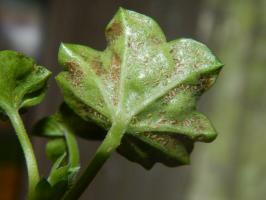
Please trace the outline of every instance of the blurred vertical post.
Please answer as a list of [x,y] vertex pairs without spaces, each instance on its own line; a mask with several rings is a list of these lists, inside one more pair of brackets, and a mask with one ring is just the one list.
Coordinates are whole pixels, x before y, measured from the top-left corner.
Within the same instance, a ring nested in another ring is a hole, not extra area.
[[248,200],[253,199],[260,200],[265,199],[266,193],[266,181],[265,177],[266,161],[264,154],[266,150],[266,134],[265,130],[266,122],[266,58],[265,54],[266,42],[265,38],[266,32],[266,2],[262,0],[255,1],[251,0],[219,1],[214,1],[206,0],[199,21],[199,34],[204,41],[208,44],[212,44],[217,54],[225,65],[217,84],[214,90],[209,94],[212,98],[211,102],[202,101],[203,106],[208,107],[209,116],[213,121],[220,134],[214,143],[205,147],[200,147],[194,159],[197,165],[193,165],[193,178],[191,187],[187,195],[187,200],[226,200],[230,199],[239,200]]

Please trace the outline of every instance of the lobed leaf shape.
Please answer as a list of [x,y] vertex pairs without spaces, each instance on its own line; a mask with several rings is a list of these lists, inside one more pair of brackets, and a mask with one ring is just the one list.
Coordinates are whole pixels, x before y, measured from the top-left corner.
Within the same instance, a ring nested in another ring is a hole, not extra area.
[[10,112],[17,111],[22,108],[26,108],[37,104],[41,102],[44,97],[46,88],[46,83],[51,73],[43,67],[36,65],[34,60],[20,53],[13,51],[5,50],[0,52],[0,114],[4,116]]
[[179,39],[168,42],[158,24],[151,18],[132,11],[120,8],[106,28],[107,48],[103,51],[98,51],[85,46],[72,44],[61,44],[59,51],[59,63],[66,69],[55,78],[63,93],[65,101],[74,112],[86,121],[93,122],[107,130],[116,122],[124,124],[126,131],[118,151],[130,160],[141,163],[145,168],[151,168],[155,162],[161,162],[169,166],[175,166],[188,163],[191,150],[195,141],[210,142],[215,139],[216,133],[208,118],[196,111],[196,103],[201,94],[211,87],[215,81],[222,66],[220,62],[204,44],[190,39]]

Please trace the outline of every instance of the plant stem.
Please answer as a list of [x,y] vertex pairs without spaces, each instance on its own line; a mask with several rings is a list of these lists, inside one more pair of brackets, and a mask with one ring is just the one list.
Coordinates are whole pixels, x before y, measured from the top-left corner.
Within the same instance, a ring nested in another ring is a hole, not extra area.
[[79,156],[78,145],[74,135],[71,130],[68,129],[67,133],[66,131],[65,133],[65,137],[68,148],[69,156],[69,163],[71,167],[78,167],[79,165]]
[[28,198],[32,200],[34,192],[36,186],[39,181],[40,178],[38,168],[37,162],[34,153],[33,148],[27,133],[24,126],[23,122],[20,116],[17,111],[12,111],[14,112],[9,112],[9,114],[8,115],[14,128],[22,148],[26,162],[28,174]]
[[119,146],[123,135],[125,131],[125,127],[124,123],[113,123],[112,127],[111,127],[102,143],[97,150],[89,165],[79,179],[70,190],[63,199],[66,200],[77,200],[82,194],[92,181],[105,162],[111,155],[114,150]]

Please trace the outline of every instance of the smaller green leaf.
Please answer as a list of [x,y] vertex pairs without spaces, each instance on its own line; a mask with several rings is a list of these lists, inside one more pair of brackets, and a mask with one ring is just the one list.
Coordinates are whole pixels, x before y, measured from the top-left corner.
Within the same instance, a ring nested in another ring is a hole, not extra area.
[[9,114],[12,112],[17,111],[23,108],[27,108],[35,105],[41,102],[44,97],[46,89],[46,83],[48,79],[51,74],[48,70],[43,67],[37,65],[34,60],[20,53],[13,51],[6,50],[4,51],[0,51],[0,115],[4,115]]
[[67,151],[67,148],[65,142],[63,138],[58,138],[54,139],[50,141],[46,144],[46,154],[49,159],[54,162],[60,157]]
[[39,121],[35,126],[33,130],[33,134],[35,135],[49,138],[50,141],[48,142],[46,147],[47,157],[53,161],[53,165],[48,178],[48,181],[52,187],[55,187],[58,183],[62,182],[66,182],[67,186],[65,191],[71,186],[75,177],[79,170],[79,156],[77,143],[73,135],[73,129],[77,128],[79,131],[80,127],[78,126],[70,126],[75,124],[78,119],[74,117],[70,119],[68,119],[70,123],[66,123],[64,115],[68,116],[67,109],[66,105],[62,105],[60,109],[65,111],[55,113],[54,115],[45,118]]
[[31,199],[34,193],[36,186],[40,179],[37,162],[34,153],[33,148],[29,139],[22,120],[19,114],[27,109],[28,107],[33,106],[41,102],[45,95],[47,81],[51,73],[43,67],[37,65],[34,60],[18,52],[7,50],[3,51],[0,51],[0,119],[5,119],[9,118],[12,125],[16,133],[24,154],[27,167],[28,177],[28,198]]
[[58,160],[58,163],[55,163],[55,165],[53,165],[51,172],[49,176],[48,180],[51,185],[55,185],[57,183],[61,181],[67,181],[68,183],[69,179],[69,175],[72,173],[69,171],[69,167],[68,165],[58,166],[56,165],[60,164],[61,165],[60,161],[62,160]]
[[35,191],[34,198],[32,199],[37,200],[45,200],[50,199],[52,190],[52,187],[48,181],[44,178],[42,178],[37,185]]
[[60,200],[63,196],[65,192],[67,189],[67,181],[61,181],[56,184],[53,186],[44,178],[42,178],[39,182],[36,187],[35,193],[33,199],[34,200]]

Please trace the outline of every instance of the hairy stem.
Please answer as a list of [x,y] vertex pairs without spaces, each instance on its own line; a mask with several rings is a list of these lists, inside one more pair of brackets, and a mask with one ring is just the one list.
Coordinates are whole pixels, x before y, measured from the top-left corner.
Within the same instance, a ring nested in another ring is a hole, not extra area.
[[24,126],[23,122],[20,116],[17,111],[12,111],[14,112],[9,112],[9,114],[8,115],[14,128],[22,148],[26,162],[28,174],[28,198],[31,199],[33,198],[35,188],[40,179],[37,162],[34,153],[33,148],[27,133]]
[[77,200],[82,194],[92,181],[106,161],[111,155],[114,150],[119,146],[123,135],[125,131],[125,125],[122,123],[114,123],[111,128],[108,132],[107,135],[97,150],[89,165],[79,179],[74,185],[71,189],[66,195],[64,199],[65,200]]

